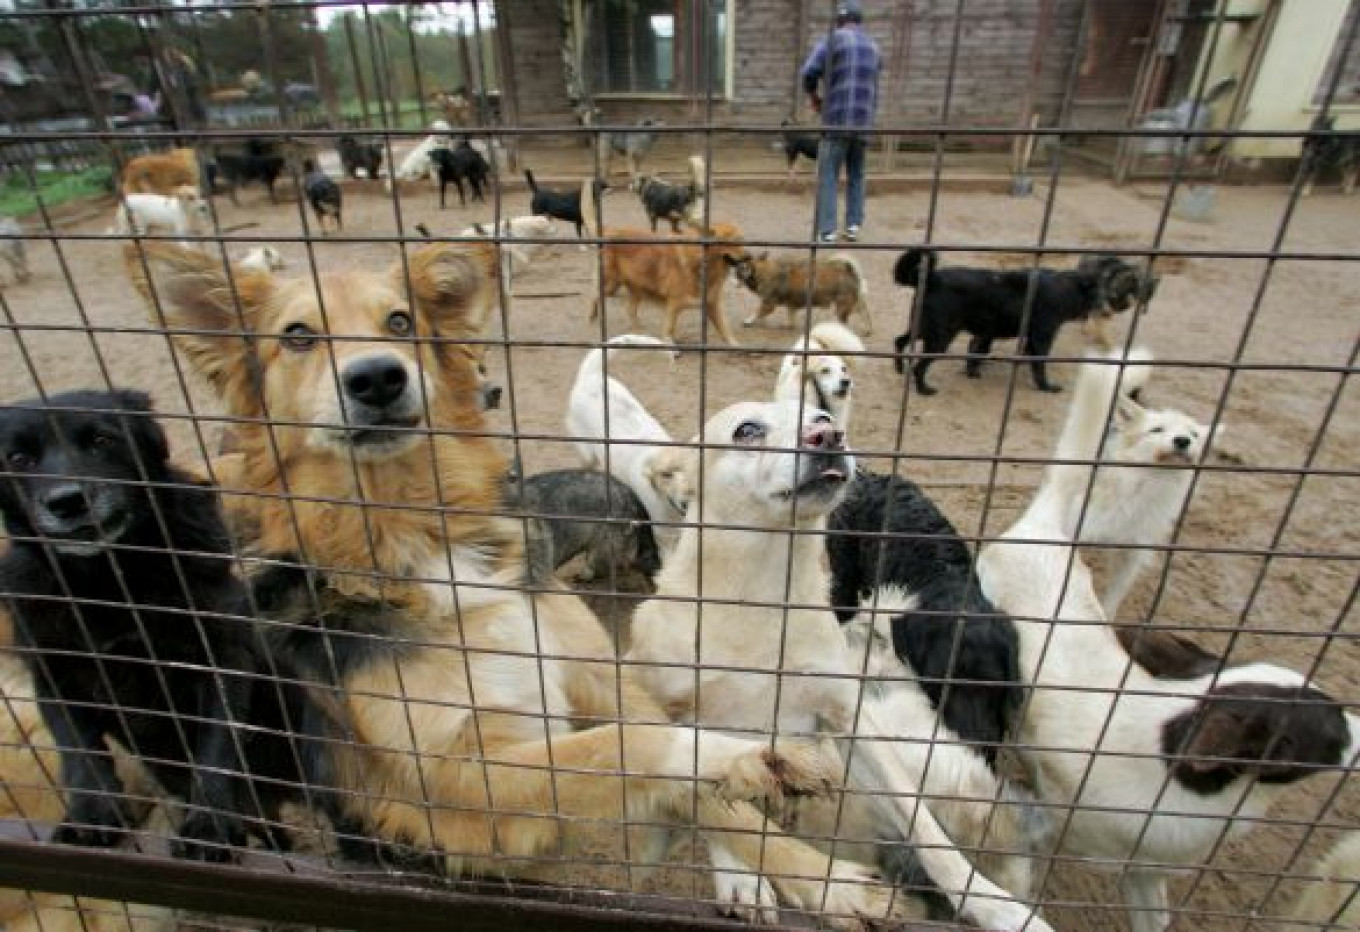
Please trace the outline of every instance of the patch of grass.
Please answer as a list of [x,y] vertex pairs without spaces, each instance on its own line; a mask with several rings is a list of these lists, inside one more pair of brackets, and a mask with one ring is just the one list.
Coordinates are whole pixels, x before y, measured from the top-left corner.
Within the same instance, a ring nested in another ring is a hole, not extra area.
[[26,173],[18,171],[9,173],[0,184],[0,214],[17,217],[32,214],[38,211],[39,195],[43,204],[50,209],[75,200],[107,194],[111,171],[106,167],[97,167],[78,172],[40,171],[35,173],[36,189],[31,187]]

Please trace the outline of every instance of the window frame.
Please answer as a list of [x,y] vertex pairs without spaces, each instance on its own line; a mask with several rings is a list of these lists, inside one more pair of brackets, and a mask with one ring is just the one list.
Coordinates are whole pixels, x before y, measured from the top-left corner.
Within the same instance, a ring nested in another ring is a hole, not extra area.
[[[727,28],[723,38],[724,54],[724,64],[721,88],[716,88],[715,99],[727,101],[735,100],[736,0],[721,0]],[[692,94],[683,90],[670,92],[658,91],[599,91],[592,89],[591,97],[596,100],[640,101],[644,100],[667,101],[691,100]],[[576,62],[577,73],[584,77],[587,73],[584,60],[585,26],[586,5],[595,0],[573,0],[573,31],[572,44]],[[710,4],[713,0],[687,0],[692,3]],[[677,40],[681,31],[677,27]]]

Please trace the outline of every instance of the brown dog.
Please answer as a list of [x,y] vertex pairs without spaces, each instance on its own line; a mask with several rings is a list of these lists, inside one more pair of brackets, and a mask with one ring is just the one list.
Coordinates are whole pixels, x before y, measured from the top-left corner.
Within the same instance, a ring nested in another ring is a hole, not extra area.
[[191,187],[197,191],[200,187],[200,172],[195,150],[191,148],[178,148],[164,152],[138,156],[128,161],[123,174],[123,194],[143,193],[173,195],[182,187]]
[[858,312],[865,318],[867,333],[872,333],[872,318],[867,305],[867,285],[858,264],[850,257],[840,256],[816,260],[815,267],[808,258],[792,255],[771,257],[767,251],[758,255],[727,259],[738,279],[760,298],[761,304],[755,314],[743,321],[743,326],[751,326],[765,319],[780,306],[785,307],[791,326],[796,312],[806,307],[833,307],[838,321],[847,325],[851,315]]
[[622,288],[628,290],[630,327],[635,331],[640,329],[639,306],[644,299],[663,305],[666,315],[663,336],[668,342],[677,343],[677,324],[681,310],[697,304],[703,307],[712,326],[729,346],[739,345],[728,329],[722,305],[722,290],[729,264],[746,257],[739,228],[732,224],[718,222],[705,236],[713,241],[702,245],[657,236],[644,230],[617,228],[606,235],[597,269],[599,277],[589,320],[599,318],[602,301]]
[[[259,550],[305,566],[275,565],[254,580],[257,603],[269,616],[288,621],[274,655],[314,688],[319,712],[304,718],[310,784],[333,791],[346,814],[377,839],[439,853],[451,874],[523,875],[540,856],[556,858],[571,824],[630,819],[642,850],[656,855],[657,823],[680,822],[726,833],[746,870],[800,871],[807,847],[794,839],[761,838],[764,816],[746,800],[825,790],[840,769],[831,756],[806,743],[778,744],[666,724],[666,713],[614,659],[613,646],[598,621],[574,595],[525,592],[522,523],[502,513],[503,454],[484,426],[475,360],[461,348],[480,338],[482,294],[491,284],[482,252],[438,242],[413,251],[392,269],[323,271],[317,281],[238,271],[232,275],[210,256],[165,244],[143,244],[149,278],[131,250],[127,267],[142,295],[156,302],[179,346],[213,385],[238,425],[244,486],[261,497]],[[769,878],[794,904],[816,909],[827,883],[809,876]]]

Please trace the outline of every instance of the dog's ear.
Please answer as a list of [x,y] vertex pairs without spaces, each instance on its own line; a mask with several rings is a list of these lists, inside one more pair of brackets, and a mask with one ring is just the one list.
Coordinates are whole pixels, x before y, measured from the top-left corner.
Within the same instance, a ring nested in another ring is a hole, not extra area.
[[217,391],[232,413],[253,416],[259,414],[259,371],[251,341],[258,324],[260,312],[273,294],[274,280],[268,272],[232,268],[229,276],[224,264],[206,253],[166,243],[127,244],[124,248],[124,263],[133,284],[147,303],[152,322],[171,331],[176,344]]
[[[494,250],[483,248],[483,244],[435,244],[414,249],[408,257],[410,291],[422,315],[439,335],[444,337],[477,336],[482,330],[488,302],[484,301],[495,267]],[[400,262],[393,266],[392,273],[400,289],[404,270]]]
[[1115,426],[1121,429],[1125,429],[1136,422],[1145,412],[1145,408],[1133,394],[1125,394],[1121,392],[1116,401],[1112,419]]
[[154,416],[154,406],[149,395],[141,391],[124,389],[113,392],[119,410],[128,412],[131,416],[120,418],[137,449],[139,458],[145,467],[160,466],[169,460],[168,439],[158,420]]
[[1138,297],[1141,302],[1145,305],[1150,304],[1156,292],[1161,280],[1160,276],[1146,276],[1143,281]]

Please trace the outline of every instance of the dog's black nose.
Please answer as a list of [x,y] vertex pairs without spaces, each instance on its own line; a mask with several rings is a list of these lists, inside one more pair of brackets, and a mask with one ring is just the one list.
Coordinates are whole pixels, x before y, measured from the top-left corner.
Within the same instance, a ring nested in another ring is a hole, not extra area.
[[88,514],[88,503],[80,487],[73,485],[63,485],[46,493],[40,500],[44,509],[54,517],[67,521],[75,520]]
[[1189,449],[1192,443],[1191,438],[1183,435],[1175,437],[1173,442],[1176,449],[1179,451],[1183,452]]
[[802,439],[804,446],[816,449],[837,450],[844,448],[844,431],[835,428],[828,420],[807,426],[804,431]]
[[407,369],[399,359],[385,356],[363,359],[353,363],[345,369],[342,380],[346,393],[355,400],[374,407],[383,407],[398,399],[403,393],[408,383]]
[[839,389],[842,393],[847,392],[852,388],[852,379],[846,378],[840,381],[839,385]]

